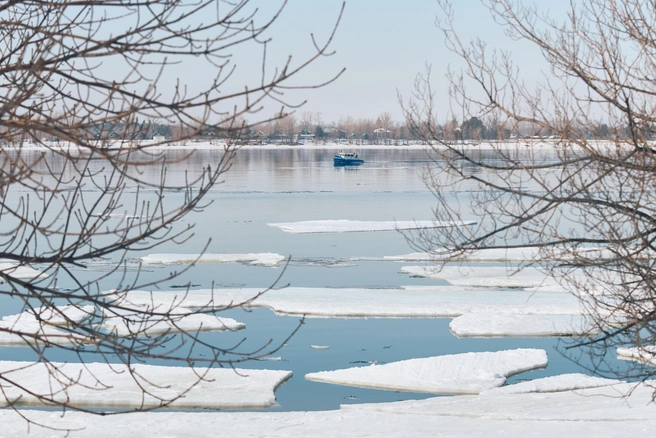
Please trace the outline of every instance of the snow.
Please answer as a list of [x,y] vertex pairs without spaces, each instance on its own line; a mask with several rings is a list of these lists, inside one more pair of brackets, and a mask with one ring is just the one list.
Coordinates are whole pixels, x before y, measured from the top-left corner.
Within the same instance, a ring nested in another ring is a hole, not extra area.
[[559,336],[576,336],[598,332],[586,323],[585,317],[581,315],[526,314],[506,313],[483,311],[467,313],[454,319],[449,326],[452,333],[459,337],[536,337]]
[[407,360],[385,364],[306,374],[305,378],[314,381],[345,385],[379,389],[441,394],[477,394],[484,390],[502,386],[508,376],[544,367],[548,364],[546,351],[538,349],[518,349],[495,352],[466,353]]
[[[93,316],[95,310],[94,306],[69,306],[58,306],[56,310],[48,308],[38,308],[33,311],[29,310],[19,314],[6,316],[0,320],[0,346],[22,346],[27,343],[38,343],[43,344],[47,342],[55,343],[59,345],[67,345],[83,343],[86,338],[82,335],[78,335],[58,329],[54,326],[66,326],[69,321],[76,322],[82,322]],[[35,315],[39,315],[40,322]],[[38,337],[38,342],[33,338]]]
[[515,384],[492,389],[480,393],[481,396],[492,396],[502,394],[544,393],[551,392],[560,392],[614,385],[622,383],[622,381],[613,379],[608,379],[586,375],[577,373],[559,375],[527,381]]
[[327,349],[331,348],[329,346],[317,345],[311,345],[309,346],[313,349],[324,350],[322,349]]
[[10,262],[0,262],[0,269],[3,273],[16,279],[25,280],[34,280],[48,277],[48,275],[42,272],[35,269],[24,266],[20,266],[14,263]]
[[466,226],[476,223],[471,221],[395,221],[368,221],[346,220],[315,220],[311,221],[307,221],[283,223],[269,223],[268,226],[277,227],[286,232],[297,234],[324,233],[365,232],[407,230],[418,229],[451,227]]
[[556,280],[535,268],[525,268],[517,272],[505,267],[473,266],[445,266],[439,269],[429,266],[407,266],[401,268],[401,272],[414,276],[445,280],[452,285],[482,287],[538,287],[547,290],[564,292],[565,290]]
[[150,264],[180,264],[203,263],[247,263],[253,265],[276,266],[286,258],[280,254],[270,253],[257,253],[235,254],[209,254],[152,254],[140,258],[143,263]]
[[516,290],[506,291],[495,289],[469,289],[451,286],[407,287],[400,289],[330,288],[312,288],[292,287],[268,291],[253,300],[264,289],[252,288],[235,289],[197,290],[186,293],[178,291],[131,291],[126,294],[115,295],[118,300],[123,300],[122,305],[148,305],[155,308],[176,306],[188,308],[207,308],[241,304],[245,307],[267,307],[281,315],[304,315],[310,317],[334,317],[421,318],[456,317],[473,311],[493,311],[520,314],[580,315],[579,301],[575,296],[565,293],[552,293],[530,292]]
[[200,313],[194,314],[188,309],[181,308],[165,309],[142,306],[133,312],[120,312],[121,316],[108,316],[103,322],[104,327],[109,331],[118,333],[119,335],[138,334],[151,336],[166,333],[184,332],[193,333],[200,331],[234,331],[246,328],[244,324],[231,318],[218,317],[211,314]]
[[158,366],[138,364],[132,364],[130,368],[122,364],[90,363],[49,363],[49,372],[44,363],[0,361],[0,373],[3,377],[2,388],[4,397],[0,397],[0,403],[5,403],[4,398],[11,400],[21,396],[20,405],[44,406],[39,399],[18,387],[23,386],[42,396],[79,406],[115,408],[157,407],[161,405],[160,399],[169,400],[196,384],[180,398],[172,402],[171,407],[190,409],[195,408],[233,409],[238,408],[266,408],[275,404],[274,390],[292,375],[290,371],[231,369],[216,369]]

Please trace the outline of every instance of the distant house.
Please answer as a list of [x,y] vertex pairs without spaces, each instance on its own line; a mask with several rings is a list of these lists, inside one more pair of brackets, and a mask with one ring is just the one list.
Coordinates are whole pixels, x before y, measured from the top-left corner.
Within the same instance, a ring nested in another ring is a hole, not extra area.
[[315,138],[315,134],[313,134],[306,130],[301,130],[297,135],[295,141],[295,143],[300,144],[308,144],[313,142]]
[[346,131],[340,129],[335,127],[328,127],[323,129],[324,137],[325,137],[332,140],[343,140],[347,138],[347,134]]
[[381,139],[384,143],[390,137],[391,131],[387,130],[384,128],[378,128],[374,130],[374,137],[377,142]]

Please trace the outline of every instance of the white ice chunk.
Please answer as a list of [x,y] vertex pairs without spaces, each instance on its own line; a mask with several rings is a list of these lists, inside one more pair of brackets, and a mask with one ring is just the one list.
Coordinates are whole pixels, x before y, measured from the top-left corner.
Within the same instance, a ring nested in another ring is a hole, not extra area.
[[191,308],[219,307],[242,304],[246,307],[267,307],[279,314],[290,315],[305,315],[311,317],[368,317],[419,318],[454,317],[476,311],[494,311],[521,314],[580,314],[580,302],[575,296],[565,293],[547,293],[490,289],[467,290],[461,287],[444,286],[419,288],[407,287],[403,289],[315,288],[286,288],[268,291],[253,300],[263,290],[258,288],[198,290],[186,294],[178,291],[131,291],[123,295],[116,295],[123,305],[146,305],[155,308],[177,306]]
[[203,263],[247,263],[252,265],[275,266],[286,258],[282,255],[274,253],[257,253],[235,254],[210,254],[151,254],[147,256],[141,257],[142,262],[148,264],[180,264]]
[[574,336],[592,333],[593,331],[583,315],[521,314],[483,311],[468,313],[454,319],[449,326],[452,333],[459,337],[536,337],[559,336]]
[[329,346],[317,345],[311,345],[309,346],[313,349],[327,349],[331,348]]
[[305,378],[309,380],[345,385],[379,389],[429,393],[442,394],[477,394],[484,390],[502,386],[508,376],[535,369],[545,367],[548,363],[546,351],[538,349],[518,349],[495,352],[466,353],[407,360],[385,364],[306,374]]
[[618,359],[625,360],[631,360],[636,361],[647,364],[656,366],[656,346],[643,346],[641,347],[637,347],[617,348],[617,355]]
[[159,334],[181,332],[194,333],[200,331],[235,331],[245,328],[245,324],[230,318],[216,316],[211,314],[196,313],[184,308],[166,309],[142,306],[140,310],[120,312],[120,316],[108,316],[103,322],[104,327],[109,331],[122,335],[137,334],[154,336]]
[[10,262],[0,262],[0,271],[14,278],[22,280],[34,280],[39,279],[46,278],[49,276],[42,272],[32,268],[24,266],[20,266],[14,263]]
[[414,276],[431,278],[444,280],[453,285],[479,287],[539,287],[545,290],[564,292],[565,290],[555,279],[535,268],[525,268],[521,271],[515,272],[505,267],[463,266],[445,266],[438,270],[430,266],[407,266],[401,268],[401,272]]
[[21,396],[19,404],[30,405],[43,405],[36,397],[25,392],[19,386],[25,387],[40,395],[79,406],[94,407],[160,407],[160,398],[170,400],[196,383],[184,396],[174,401],[171,406],[179,408],[264,408],[272,406],[275,402],[274,390],[292,375],[290,371],[257,370],[241,369],[214,369],[160,366],[133,364],[130,369],[121,364],[91,363],[84,364],[72,363],[51,363],[48,369],[44,363],[0,361],[0,373],[3,377],[2,386],[4,393],[0,400],[0,404],[6,404],[5,399],[14,400]]
[[19,314],[6,316],[0,320],[0,346],[19,346],[29,343],[38,342],[33,338],[38,337],[40,343],[51,343],[61,345],[70,345],[84,342],[85,336],[60,330],[55,326],[65,326],[70,322],[82,322],[93,316],[95,310],[94,306],[77,306],[69,305],[52,308],[29,310]]
[[315,220],[313,221],[307,221],[284,223],[270,223],[269,226],[281,228],[284,231],[296,234],[321,233],[367,232],[421,229],[431,228],[460,227],[475,224],[473,221],[367,221],[345,220]]
[[481,396],[492,396],[502,394],[544,393],[553,392],[559,392],[607,386],[623,383],[622,381],[591,376],[577,373],[559,375],[527,381],[515,384],[492,389],[480,393]]

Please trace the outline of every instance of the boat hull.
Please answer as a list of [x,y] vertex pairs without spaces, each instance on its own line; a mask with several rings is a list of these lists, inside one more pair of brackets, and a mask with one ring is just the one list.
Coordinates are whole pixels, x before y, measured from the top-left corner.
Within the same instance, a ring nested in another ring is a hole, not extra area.
[[364,163],[364,160],[356,158],[344,158],[336,156],[335,158],[334,156],[334,165],[337,166],[356,166]]

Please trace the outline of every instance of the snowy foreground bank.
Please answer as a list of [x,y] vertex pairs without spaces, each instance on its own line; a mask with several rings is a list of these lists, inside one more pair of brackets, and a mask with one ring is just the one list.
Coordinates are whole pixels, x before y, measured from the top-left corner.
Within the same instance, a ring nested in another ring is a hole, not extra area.
[[[516,436],[547,437],[602,437],[621,436],[644,437],[652,436],[655,429],[654,406],[651,400],[653,389],[645,385],[614,384],[610,386],[598,386],[599,381],[584,389],[508,394],[493,391],[479,396],[438,397],[420,401],[355,405],[343,405],[340,410],[308,412],[212,412],[198,413],[176,412],[159,412],[102,417],[72,412],[22,411],[30,420],[55,427],[76,430],[71,436],[92,436],[96,438],[123,436],[153,437],[160,436],[309,437],[364,436],[407,437],[460,436],[465,437]],[[29,429],[25,420],[12,411],[4,410],[0,412],[1,436],[64,436],[63,432],[42,429],[32,425]]]

